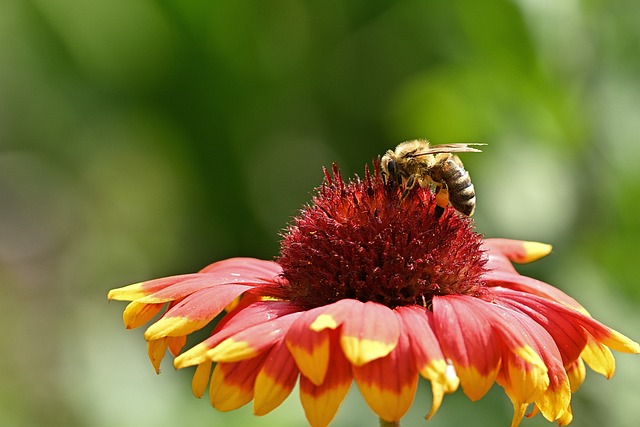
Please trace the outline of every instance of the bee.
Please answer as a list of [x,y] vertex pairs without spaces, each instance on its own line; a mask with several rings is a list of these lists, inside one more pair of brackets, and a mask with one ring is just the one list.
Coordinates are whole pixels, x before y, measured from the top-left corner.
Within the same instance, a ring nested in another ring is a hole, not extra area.
[[437,213],[442,214],[449,203],[459,212],[467,216],[471,216],[475,209],[476,203],[475,190],[469,175],[460,159],[453,153],[470,152],[482,152],[470,145],[486,145],[478,143],[460,143],[444,144],[431,146],[427,140],[413,140],[401,143],[393,150],[388,150],[381,160],[381,165],[382,176],[393,185],[406,184],[400,200],[405,199],[417,183],[421,187],[435,186]]

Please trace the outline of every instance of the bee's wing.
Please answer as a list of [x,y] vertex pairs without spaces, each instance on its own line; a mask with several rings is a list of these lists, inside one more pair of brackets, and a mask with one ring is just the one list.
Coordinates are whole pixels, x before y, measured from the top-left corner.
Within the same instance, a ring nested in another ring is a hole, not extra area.
[[470,152],[481,152],[481,150],[475,148],[469,147],[473,145],[478,146],[487,145],[483,143],[452,143],[450,144],[443,144],[435,145],[415,153],[411,153],[410,157],[417,157],[432,154],[447,153]]

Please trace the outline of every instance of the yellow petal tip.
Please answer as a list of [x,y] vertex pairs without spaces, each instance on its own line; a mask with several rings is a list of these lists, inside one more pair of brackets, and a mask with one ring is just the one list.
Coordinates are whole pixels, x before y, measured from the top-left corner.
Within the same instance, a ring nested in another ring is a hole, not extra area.
[[147,295],[147,292],[142,289],[143,282],[140,282],[123,287],[110,290],[107,296],[108,300],[132,301],[143,297]]
[[518,262],[526,263],[535,261],[549,254],[552,250],[552,246],[548,244],[530,241],[522,242],[525,253],[523,259]]

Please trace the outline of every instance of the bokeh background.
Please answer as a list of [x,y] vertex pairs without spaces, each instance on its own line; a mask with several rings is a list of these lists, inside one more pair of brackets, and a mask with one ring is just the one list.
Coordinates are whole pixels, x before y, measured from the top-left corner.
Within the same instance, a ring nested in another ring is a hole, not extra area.
[[[476,229],[485,235],[544,241],[555,245],[552,256],[520,270],[556,285],[581,301],[598,319],[640,340],[640,281],[638,277],[640,222],[640,3],[634,0],[343,1],[17,0],[0,0],[0,418],[5,426],[122,426],[305,425],[296,391],[283,405],[265,418],[253,417],[250,405],[233,413],[220,414],[190,394],[191,370],[176,372],[166,359],[161,376],[154,375],[140,330],[126,332],[120,319],[124,304],[105,300],[108,289],[151,278],[195,271],[216,260],[239,255],[270,259],[278,254],[279,233],[321,182],[323,165],[338,162],[346,176],[362,172],[364,164],[405,139],[427,138],[436,143],[472,141],[489,143],[483,153],[462,156],[477,188]],[[640,373],[638,357],[617,354],[618,374],[609,382],[589,370],[585,385],[573,398],[574,426],[635,426],[640,418]],[[460,391],[447,398],[434,420],[423,422],[430,404],[429,385],[424,383],[403,425],[461,426],[508,426],[513,412],[502,390],[496,387],[481,402],[471,403]],[[334,421],[334,426],[378,425],[354,386]],[[538,415],[522,426],[551,425]]]

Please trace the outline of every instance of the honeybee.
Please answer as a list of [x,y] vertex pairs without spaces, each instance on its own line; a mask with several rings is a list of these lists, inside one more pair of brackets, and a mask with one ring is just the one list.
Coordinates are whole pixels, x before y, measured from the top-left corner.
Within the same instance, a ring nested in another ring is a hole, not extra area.
[[470,145],[486,145],[478,143],[462,143],[444,144],[431,146],[427,140],[413,140],[401,143],[393,150],[388,150],[381,160],[382,176],[389,182],[395,185],[406,184],[401,197],[404,200],[417,183],[421,188],[434,185],[439,214],[441,214],[449,203],[459,212],[467,216],[472,216],[476,205],[475,191],[468,172],[464,169],[463,162],[453,153],[468,152],[482,152]]

